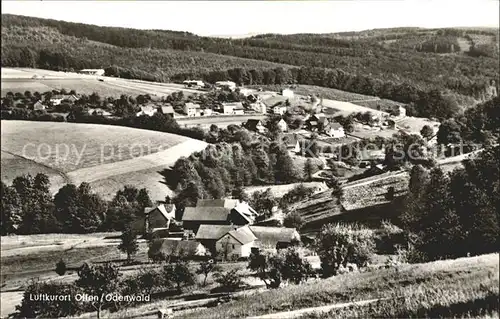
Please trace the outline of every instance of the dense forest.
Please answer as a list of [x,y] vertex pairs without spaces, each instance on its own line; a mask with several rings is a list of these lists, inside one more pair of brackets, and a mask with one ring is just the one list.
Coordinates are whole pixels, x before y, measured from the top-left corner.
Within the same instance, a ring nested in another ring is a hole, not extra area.
[[[290,83],[313,84],[364,94],[377,95],[405,103],[411,102],[418,103],[420,97],[399,90],[404,87],[413,92],[428,92],[433,89],[456,96],[464,95],[485,101],[492,79],[497,80],[499,69],[498,62],[498,38],[495,30],[429,29],[407,28],[367,31],[357,33],[277,35],[270,34],[236,40],[202,37],[183,32],[152,30],[140,30],[97,26],[11,15],[2,15],[2,66],[18,66],[65,70],[75,70],[83,68],[106,68],[108,75],[162,81],[200,76],[210,80],[235,79],[226,71],[237,68],[260,75],[236,78],[242,84],[271,84]],[[277,68],[292,75],[281,77],[272,74]],[[433,116],[426,112],[416,115]],[[307,76],[304,70],[311,70]],[[462,49],[464,42],[468,48]]]

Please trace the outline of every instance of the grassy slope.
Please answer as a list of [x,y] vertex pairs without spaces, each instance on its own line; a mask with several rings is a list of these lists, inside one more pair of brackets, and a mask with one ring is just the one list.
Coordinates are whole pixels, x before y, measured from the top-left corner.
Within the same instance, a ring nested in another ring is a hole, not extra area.
[[[351,273],[330,278],[325,280],[313,281],[303,285],[293,285],[251,296],[214,308],[198,311],[185,316],[185,318],[240,318],[278,312],[349,301],[399,296],[405,293],[434,289],[436,298],[443,297],[445,292],[460,291],[468,291],[470,298],[480,294],[482,287],[490,289],[498,294],[499,272],[498,254],[491,254],[477,257],[440,261],[423,264],[407,265],[401,266],[397,269],[386,269],[360,273]],[[440,302],[437,298],[433,301]]]
[[[35,174],[39,172],[48,173],[54,185],[53,192],[65,182],[79,183],[85,181],[90,182],[106,198],[111,198],[125,183],[154,190],[151,195],[154,200],[162,199],[169,191],[165,185],[159,183],[163,178],[158,172],[172,164],[179,157],[203,149],[207,143],[172,134],[114,126],[85,124],[17,121],[2,121],[2,150],[11,153],[4,157],[2,152],[2,179],[9,183],[15,176],[28,173]],[[35,159],[28,160],[19,156]],[[40,154],[36,151],[40,145]]]

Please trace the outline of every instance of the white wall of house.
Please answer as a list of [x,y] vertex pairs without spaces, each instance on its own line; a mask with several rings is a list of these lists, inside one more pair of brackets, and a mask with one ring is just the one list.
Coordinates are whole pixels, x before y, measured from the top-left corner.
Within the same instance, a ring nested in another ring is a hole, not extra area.
[[223,110],[224,114],[233,114],[234,108],[232,105],[224,104],[223,106]]
[[282,92],[282,96],[291,98],[294,97],[294,92],[292,90],[288,89],[283,89]]
[[242,257],[247,257],[251,254],[251,249],[253,246],[253,242],[248,243],[243,245],[231,236],[227,234],[216,242],[216,250],[218,255],[225,257],[227,256],[228,259],[236,259]]
[[331,128],[329,132],[327,134],[334,138],[340,138],[345,137],[345,132],[343,128],[335,129]]

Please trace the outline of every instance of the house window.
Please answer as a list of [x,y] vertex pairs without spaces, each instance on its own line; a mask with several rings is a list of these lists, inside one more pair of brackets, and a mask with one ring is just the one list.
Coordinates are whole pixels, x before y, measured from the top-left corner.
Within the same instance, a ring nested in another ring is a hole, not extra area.
[[235,245],[233,243],[232,248],[233,249],[235,249]]

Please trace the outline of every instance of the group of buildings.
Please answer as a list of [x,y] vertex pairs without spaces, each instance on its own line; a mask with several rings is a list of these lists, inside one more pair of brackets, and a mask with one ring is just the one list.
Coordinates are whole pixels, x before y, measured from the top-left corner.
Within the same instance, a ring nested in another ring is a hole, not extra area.
[[273,250],[287,247],[300,241],[300,236],[295,228],[259,226],[257,221],[261,215],[246,203],[235,199],[225,199],[207,200],[199,199],[195,207],[186,207],[180,217],[176,220],[176,207],[172,204],[161,204],[155,207],[146,208],[143,217],[134,223],[134,230],[150,234],[155,238],[152,242],[148,256],[154,256],[159,253],[167,256],[195,258],[208,255],[216,256],[225,260],[235,260],[248,257],[254,249]]

